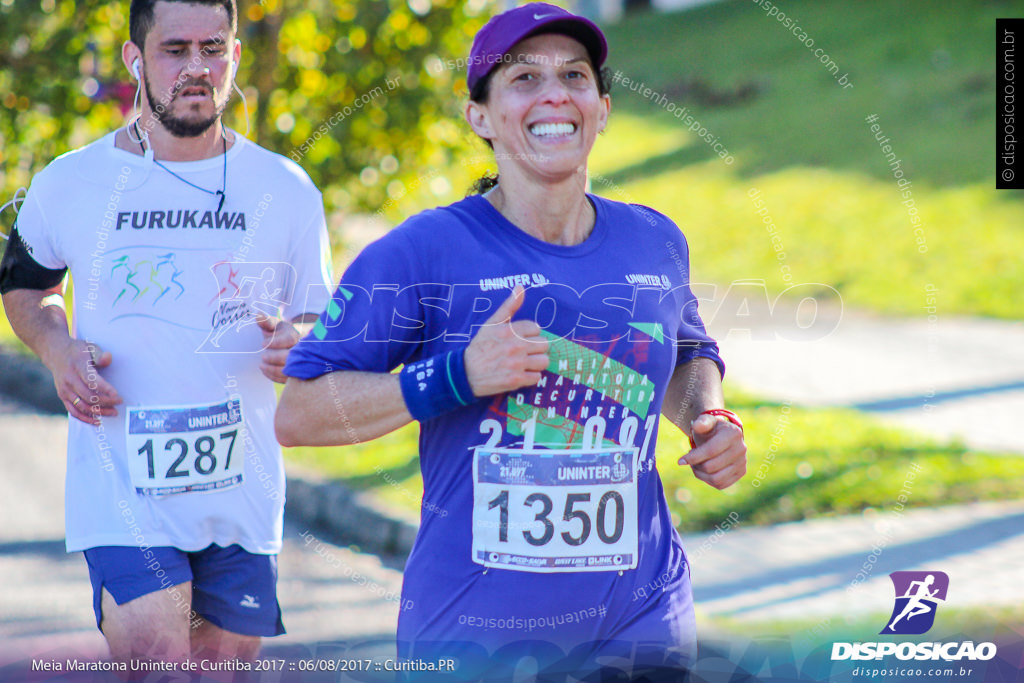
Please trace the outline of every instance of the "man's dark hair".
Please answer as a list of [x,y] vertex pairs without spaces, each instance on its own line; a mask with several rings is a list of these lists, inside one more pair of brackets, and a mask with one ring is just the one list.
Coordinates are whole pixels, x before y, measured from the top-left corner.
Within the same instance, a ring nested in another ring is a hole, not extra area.
[[172,2],[223,7],[227,13],[232,33],[237,33],[237,8],[234,0],[131,0],[129,19],[130,40],[141,49],[144,49],[144,42],[154,22],[154,8],[157,2]]

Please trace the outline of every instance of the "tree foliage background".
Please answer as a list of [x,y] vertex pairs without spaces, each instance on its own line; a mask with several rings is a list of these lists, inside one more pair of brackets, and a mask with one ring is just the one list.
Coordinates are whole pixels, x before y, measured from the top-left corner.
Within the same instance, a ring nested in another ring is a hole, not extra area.
[[[465,68],[448,68],[462,64],[474,34],[493,11],[488,0],[239,0],[239,34],[244,51],[237,80],[248,98],[250,139],[287,156],[294,154],[324,192],[327,209],[374,210],[402,196],[429,169],[446,165],[467,145],[468,129],[461,121],[460,104],[465,95]],[[0,187],[7,198],[57,155],[92,141],[125,121],[131,110],[135,84],[120,60],[120,46],[128,37],[128,0],[0,0]],[[228,125],[244,133],[246,126],[238,95],[229,106]],[[303,155],[296,152],[311,142]]]

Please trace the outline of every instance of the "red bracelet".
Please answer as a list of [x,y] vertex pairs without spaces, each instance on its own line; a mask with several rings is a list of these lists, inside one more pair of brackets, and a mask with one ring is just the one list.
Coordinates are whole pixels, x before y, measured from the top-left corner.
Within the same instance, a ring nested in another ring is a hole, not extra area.
[[[739,417],[732,411],[725,409],[711,409],[705,411],[698,415],[698,419],[702,415],[706,415],[720,416],[725,418],[730,422],[740,428],[742,433],[744,429],[743,424]],[[692,436],[689,437],[691,448],[695,448],[696,445]]]

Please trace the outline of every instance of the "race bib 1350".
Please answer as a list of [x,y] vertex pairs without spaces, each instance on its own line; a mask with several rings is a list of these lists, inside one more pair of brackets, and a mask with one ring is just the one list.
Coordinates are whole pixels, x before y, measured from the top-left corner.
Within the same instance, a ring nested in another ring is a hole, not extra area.
[[473,485],[474,492],[472,560],[485,566],[533,572],[614,571],[636,568],[638,537],[637,448],[623,448],[530,450],[480,447],[474,450]]

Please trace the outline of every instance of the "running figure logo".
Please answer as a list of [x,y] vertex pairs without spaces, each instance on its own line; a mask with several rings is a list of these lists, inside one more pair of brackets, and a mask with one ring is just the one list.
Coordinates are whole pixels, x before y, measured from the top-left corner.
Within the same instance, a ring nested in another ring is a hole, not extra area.
[[[206,353],[239,352],[231,343],[225,345],[224,338],[236,335],[246,328],[256,328],[255,316],[258,312],[268,316],[278,315],[282,307],[290,303],[290,296],[285,293],[285,283],[295,282],[295,269],[290,264],[279,262],[248,262],[223,260],[210,267],[218,289],[209,300],[207,305],[216,306],[211,319],[211,330],[196,352]],[[254,354],[262,349],[250,349]]]
[[884,635],[894,634],[911,635],[918,635],[926,633],[933,626],[937,604],[946,600],[949,581],[947,574],[939,571],[902,571],[889,574],[894,586],[896,598],[892,614],[887,625],[880,633]]

